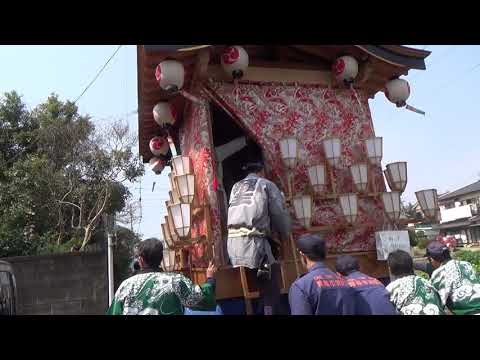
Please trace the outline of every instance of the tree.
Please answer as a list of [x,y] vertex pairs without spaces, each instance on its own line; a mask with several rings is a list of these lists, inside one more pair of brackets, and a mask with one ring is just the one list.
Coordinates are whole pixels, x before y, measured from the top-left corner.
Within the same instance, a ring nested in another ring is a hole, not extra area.
[[132,232],[134,231],[134,225],[140,221],[141,217],[141,204],[137,201],[133,201],[127,203],[122,211],[116,217],[116,222],[129,227]]
[[417,212],[415,206],[415,205],[410,202],[409,201],[406,205],[403,203],[402,202],[402,206],[404,213],[408,219],[415,220],[419,219],[418,218]]
[[131,270],[130,266],[134,255],[134,246],[140,242],[139,236],[134,232],[124,227],[118,226],[115,228],[115,232],[114,262],[114,273],[115,289],[117,289],[121,282],[131,275]]
[[56,95],[50,96],[45,103],[39,105],[32,112],[28,112],[17,93],[6,93],[0,104],[0,147],[2,151],[0,158],[0,256],[27,255],[44,251],[84,250],[92,240],[103,237],[101,218],[104,213],[115,213],[123,210],[130,195],[125,183],[135,180],[143,174],[143,166],[133,152],[134,138],[130,135],[128,126],[119,121],[101,128],[96,128],[89,117],[80,115],[76,106],[71,102],[61,102]]
[[84,151],[75,158],[69,170],[72,174],[69,181],[69,188],[59,201],[62,205],[73,208],[74,212],[71,219],[76,218],[76,227],[83,230],[83,237],[80,247],[81,251],[87,246],[100,222],[101,216],[105,213],[114,213],[119,212],[126,206],[126,201],[130,194],[124,183],[128,181],[133,181],[143,174],[143,166],[135,156],[132,151],[134,140],[129,134],[128,126],[119,122],[115,122],[88,139],[84,144]]

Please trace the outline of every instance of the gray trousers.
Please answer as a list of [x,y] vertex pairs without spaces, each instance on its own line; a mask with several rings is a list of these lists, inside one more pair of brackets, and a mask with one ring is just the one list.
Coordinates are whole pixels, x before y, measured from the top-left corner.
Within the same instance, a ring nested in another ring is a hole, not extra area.
[[231,263],[233,267],[243,266],[252,269],[258,269],[260,266],[264,258],[267,257],[268,263],[271,264],[275,263],[275,259],[272,253],[270,245],[267,239],[263,237],[253,236],[243,236],[241,237],[227,238],[227,250]]
[[[232,266],[237,267],[241,266],[246,268],[247,279],[257,284],[261,299],[263,303],[263,313],[266,315],[275,315],[286,314],[286,310],[281,308],[281,295],[280,291],[281,287],[281,274],[280,265],[276,263],[272,253],[271,247],[267,239],[262,237],[239,237],[235,238],[228,238],[227,245],[227,249]],[[271,280],[261,280],[257,278],[257,271],[266,255],[268,263],[271,265]]]

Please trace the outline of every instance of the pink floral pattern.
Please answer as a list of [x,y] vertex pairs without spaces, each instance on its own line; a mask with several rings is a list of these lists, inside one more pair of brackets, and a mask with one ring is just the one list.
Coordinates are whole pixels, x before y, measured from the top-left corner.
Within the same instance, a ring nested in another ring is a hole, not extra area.
[[[350,89],[327,89],[316,86],[300,86],[276,84],[248,83],[233,84],[229,83],[212,82],[209,86],[218,97],[219,102],[240,119],[263,150],[269,175],[287,194],[286,170],[282,164],[279,148],[279,139],[288,136],[295,136],[299,141],[300,151],[299,162],[294,175],[294,193],[299,194],[306,191],[308,184],[307,167],[324,161],[322,140],[327,137],[339,137],[342,142],[342,168],[335,169],[333,177],[338,193],[353,192],[352,178],[348,167],[356,162],[367,161],[363,141],[374,135],[367,97],[358,89],[358,99]],[[382,227],[385,220],[381,205],[376,199],[363,199],[359,199],[359,212],[357,224],[352,228],[341,229],[327,236],[327,246],[334,251],[364,251],[374,249],[374,232]],[[339,205],[333,200],[316,200],[313,215],[313,226],[334,225],[344,222]],[[377,167],[374,178],[378,191],[385,191],[385,186],[381,169]],[[295,222],[294,227],[295,236],[301,234],[304,230]]]
[[[189,101],[185,113],[185,118],[179,132],[179,138],[181,153],[190,157],[192,162],[195,176],[196,200],[197,204],[205,204],[210,206],[210,216],[211,222],[212,240],[216,248],[222,248],[221,227],[216,193],[213,188],[213,181],[215,173],[210,140],[209,122],[210,112],[208,108]],[[208,226],[205,215],[201,217],[192,219],[192,238],[196,238],[207,235],[208,230]],[[206,262],[206,250],[204,246],[196,245],[192,252],[192,261],[195,266],[205,266]],[[221,252],[216,251],[216,257],[221,256]],[[222,261],[220,257],[217,261]]]

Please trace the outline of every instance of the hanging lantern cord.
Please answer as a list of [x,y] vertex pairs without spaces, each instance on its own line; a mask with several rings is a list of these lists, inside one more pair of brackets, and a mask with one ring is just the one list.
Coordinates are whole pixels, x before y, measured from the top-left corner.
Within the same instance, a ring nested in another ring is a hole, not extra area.
[[358,94],[353,85],[353,81],[351,84],[350,82],[350,88],[360,108],[361,112],[364,118],[365,116],[366,118],[366,112],[365,114],[364,108],[359,98]]

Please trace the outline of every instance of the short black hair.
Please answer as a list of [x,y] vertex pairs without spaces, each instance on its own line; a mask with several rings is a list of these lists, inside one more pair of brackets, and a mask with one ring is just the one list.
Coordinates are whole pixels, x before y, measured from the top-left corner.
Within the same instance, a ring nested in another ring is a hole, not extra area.
[[257,161],[255,162],[250,162],[245,164],[242,168],[242,170],[246,171],[248,173],[256,173],[262,171],[264,168],[264,166],[262,162],[261,161]]
[[448,260],[452,260],[451,259],[450,251],[447,249],[446,251],[441,254],[431,254],[427,253],[426,255],[436,261],[442,263]]
[[414,275],[414,271],[413,260],[410,254],[402,250],[397,250],[392,252],[388,255],[387,262],[390,269],[391,274],[395,276],[403,276]]
[[345,276],[355,271],[359,271],[360,269],[358,259],[350,255],[341,255],[336,258],[336,263],[335,265],[336,271]]
[[326,257],[326,248],[324,239],[317,235],[309,234],[308,233],[301,236],[297,239],[297,247],[306,257],[312,261],[323,261]]
[[143,258],[144,261],[147,266],[155,269],[159,267],[163,259],[163,245],[161,241],[155,238],[150,238],[140,242],[137,247],[137,251],[138,256]]

